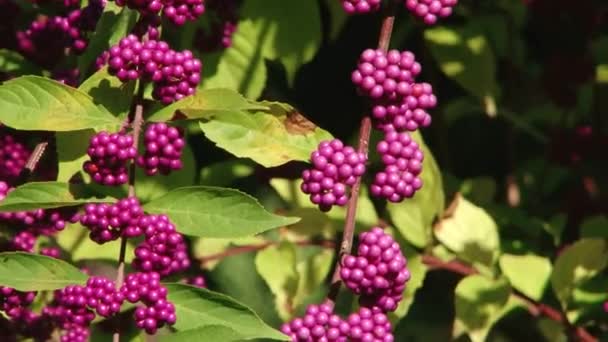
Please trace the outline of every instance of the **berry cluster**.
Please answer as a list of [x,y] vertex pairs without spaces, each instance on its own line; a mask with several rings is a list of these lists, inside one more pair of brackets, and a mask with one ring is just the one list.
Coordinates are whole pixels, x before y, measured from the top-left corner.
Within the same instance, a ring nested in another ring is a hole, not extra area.
[[23,310],[33,302],[36,296],[36,292],[24,292],[18,291],[12,288],[0,286],[0,311],[2,311],[9,317],[13,318],[17,318],[21,316]]
[[9,250],[29,252],[33,252],[36,242],[37,236],[29,231],[21,231],[14,235],[11,239],[9,243]]
[[361,307],[358,312],[350,314],[346,320],[333,313],[333,307],[328,302],[320,305],[309,305],[304,316],[300,318],[295,318],[290,322],[282,325],[281,330],[283,333],[290,337],[292,342],[308,342],[327,341],[344,342],[348,341],[353,342],[393,342],[392,328],[387,316],[379,308],[371,308]]
[[142,302],[145,306],[138,306],[135,311],[136,324],[140,329],[144,329],[149,334],[154,334],[160,328],[166,324],[173,325],[176,321],[175,308],[173,304],[167,300],[167,289],[160,284],[160,275],[154,271],[149,273],[135,273],[128,275],[122,288],[121,291],[125,299],[131,303]]
[[23,169],[31,153],[31,152],[22,139],[11,131],[4,127],[0,127],[0,181],[11,182],[17,178]]
[[205,7],[204,0],[117,0],[116,3],[119,6],[126,6],[132,9],[138,10],[143,15],[157,15],[162,11],[163,16],[172,22],[177,25],[184,25],[188,21],[194,21],[205,12]]
[[145,234],[145,241],[138,246],[135,250],[135,258],[133,261],[133,268],[142,272],[156,272],[162,276],[166,276],[187,269],[190,265],[190,261],[187,252],[187,247],[181,234],[177,232],[175,227],[166,215],[149,215],[141,218],[138,224]]
[[238,17],[238,5],[236,0],[207,0],[208,7],[216,15],[212,18],[209,30],[201,28],[197,29],[195,37],[195,45],[200,51],[207,52],[212,52],[221,50],[232,46],[232,38],[237,29]]
[[364,14],[377,11],[380,7],[382,3],[382,0],[341,0],[343,9],[346,13],[351,15],[354,14]]
[[348,187],[354,185],[358,177],[365,173],[365,164],[367,159],[365,155],[356,151],[353,147],[345,146],[338,138],[331,141],[324,141],[320,143],[318,149],[311,154],[312,169],[303,171],[302,176],[304,181],[300,189],[305,193],[310,195],[311,201],[319,206],[320,210],[325,211],[329,211],[333,205],[344,206],[348,201]]
[[360,303],[367,307],[377,307],[384,311],[394,311],[397,307],[406,284],[410,277],[410,272],[406,269],[407,262],[401,251],[399,244],[395,241],[380,228],[376,227],[369,231],[360,234],[360,244],[357,251],[357,256],[347,254],[343,259],[341,264],[340,275],[346,286],[360,296]]
[[97,134],[91,138],[87,153],[91,160],[85,162],[83,168],[92,178],[97,183],[111,186],[125,184],[128,180],[128,174],[127,165],[129,161],[136,157],[137,151],[134,145],[134,140],[132,136],[124,133],[109,133],[104,131]]
[[436,23],[439,18],[444,18],[450,16],[454,7],[458,4],[458,0],[405,0],[405,4],[408,10],[417,17],[421,18],[426,25],[432,25]]
[[135,237],[140,236],[143,232],[139,225],[139,221],[144,213],[137,198],[135,197],[129,197],[120,200],[114,204],[95,204],[91,203],[86,205],[84,209],[84,213],[80,219],[80,223],[90,230],[90,238],[99,244],[101,244],[118,239],[120,237]]
[[107,61],[110,74],[117,76],[123,82],[140,78],[154,83],[153,97],[166,105],[190,95],[194,94],[200,78],[202,63],[194,57],[191,51],[187,50],[180,52],[173,51],[166,42],[153,40],[143,42],[135,35],[130,35],[122,39],[97,61],[98,66]]
[[358,67],[352,74],[351,78],[354,84],[358,86],[359,92],[375,100],[384,99],[393,100],[403,98],[411,93],[411,85],[414,81],[415,77],[421,72],[421,66],[415,59],[414,54],[408,51],[400,52],[397,50],[391,50],[387,52],[379,49],[366,49],[360,56]]
[[350,326],[338,316],[333,313],[333,307],[330,303],[325,303],[320,305],[308,305],[305,315],[301,318],[296,318],[290,322],[282,325],[281,331],[290,337],[292,341],[297,342],[322,341],[332,341],[345,342]]
[[160,172],[165,175],[174,170],[178,170],[182,168],[181,156],[185,143],[183,136],[183,129],[172,127],[164,123],[155,123],[148,126],[145,132],[144,139],[145,152],[143,156],[138,156],[137,163],[140,167],[144,168],[147,175],[154,175]]
[[422,180],[419,176],[422,170],[423,153],[418,144],[411,137],[408,133],[387,132],[383,141],[378,142],[377,149],[378,153],[382,156],[382,161],[385,166],[384,170],[376,174],[371,188],[372,195],[385,198],[392,202],[399,202],[406,198],[411,198],[422,186]]
[[432,120],[430,114],[425,110],[436,107],[437,101],[431,85],[427,83],[413,83],[410,88],[409,95],[405,96],[400,102],[388,100],[386,101],[379,101],[375,103],[372,109],[372,116],[375,120],[375,124],[377,128],[385,132],[396,131],[400,132],[405,131],[414,131],[421,127],[428,127]]

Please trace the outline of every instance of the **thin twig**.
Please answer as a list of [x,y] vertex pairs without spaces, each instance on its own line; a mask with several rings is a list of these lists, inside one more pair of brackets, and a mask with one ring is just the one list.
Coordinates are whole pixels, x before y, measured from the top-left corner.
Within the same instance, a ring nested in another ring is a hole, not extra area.
[[[571,325],[565,316],[561,311],[543,303],[537,301],[517,290],[513,290],[512,295],[526,303],[529,312],[534,316],[543,316],[548,318],[565,326],[569,332],[573,335],[574,340],[585,342],[597,342],[598,340],[582,327],[578,327]],[[465,276],[477,274],[479,273],[476,269],[466,264],[456,260],[446,262],[432,255],[424,255],[422,258],[423,263],[433,269],[438,269],[445,270]]]
[[30,176],[35,171],[48,146],[48,141],[42,141],[36,145],[34,149],[30,155],[24,167],[21,171],[17,180],[17,185],[25,183]]
[[[143,98],[144,84],[140,82],[136,96],[134,97],[133,104],[129,117],[133,133],[133,139],[135,148],[138,148],[140,134],[143,124]],[[126,254],[127,241],[127,237],[122,237],[118,261],[116,281],[116,287],[120,288],[124,281],[125,258]],[[128,196],[132,197],[136,195],[135,186],[135,176],[136,166],[135,161],[132,161],[130,165],[129,174]],[[113,335],[113,342],[120,342],[120,332],[117,330]]]
[[[351,253],[354,235],[359,193],[361,185],[361,178],[360,176],[352,187],[349,201],[347,206],[347,210],[341,245],[335,269],[332,276],[331,285],[327,298],[331,303],[335,302],[341,285],[340,276],[340,263],[342,256]],[[382,22],[378,43],[378,49],[387,51],[389,46],[394,24],[396,7],[396,1],[391,1],[386,9],[385,16]],[[369,143],[372,125],[370,117],[366,115],[361,119],[358,141],[358,152],[364,154],[367,158],[369,147]]]

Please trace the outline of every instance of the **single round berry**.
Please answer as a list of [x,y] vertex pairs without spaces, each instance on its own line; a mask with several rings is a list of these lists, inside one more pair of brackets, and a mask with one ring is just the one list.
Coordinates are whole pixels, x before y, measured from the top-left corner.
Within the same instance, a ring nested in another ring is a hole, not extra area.
[[360,93],[375,100],[384,99],[395,101],[403,98],[411,93],[411,85],[414,81],[416,76],[421,72],[421,66],[415,59],[414,54],[408,51],[400,52],[397,50],[391,50],[387,52],[380,50],[367,49],[361,55],[359,60],[358,67],[352,74],[351,78],[353,82],[357,86]]
[[438,19],[447,17],[451,15],[454,7],[458,4],[458,0],[405,0],[405,7],[415,16],[422,19],[427,25],[432,25],[436,23]]
[[145,154],[137,157],[137,162],[140,167],[144,168],[147,175],[154,175],[160,173],[166,175],[172,171],[181,169],[183,166],[181,159],[183,150],[186,144],[184,139],[183,130],[179,128],[169,126],[164,123],[155,123],[148,126],[145,133],[144,138]]
[[184,278],[184,282],[190,285],[201,288],[205,288],[207,287],[205,278],[201,275],[200,276],[196,276],[185,279]]
[[341,0],[343,9],[346,13],[351,15],[354,14],[365,14],[369,13],[374,12],[380,9],[383,0]]
[[422,181],[419,176],[422,171],[423,153],[418,144],[413,140],[409,134],[404,132],[400,133],[392,131],[385,134],[384,140],[380,141],[377,146],[377,151],[382,157],[382,161],[384,165],[384,170],[376,174],[374,181],[370,189],[373,196],[385,198],[392,202],[399,202],[406,198],[411,198],[422,186]]
[[348,255],[344,256],[341,263],[340,276],[347,287],[360,296],[360,304],[367,307],[378,307],[384,311],[394,311],[402,298],[402,294],[410,277],[407,267],[407,261],[401,251],[399,244],[395,241],[380,228],[376,227],[359,235],[359,244],[356,255]]
[[131,135],[120,133],[114,133],[100,132],[91,138],[87,153],[91,159],[83,164],[83,168],[91,177],[97,183],[112,186],[121,185],[127,183],[128,179],[128,174],[127,165],[129,161],[136,157],[137,152],[134,146],[134,140]]

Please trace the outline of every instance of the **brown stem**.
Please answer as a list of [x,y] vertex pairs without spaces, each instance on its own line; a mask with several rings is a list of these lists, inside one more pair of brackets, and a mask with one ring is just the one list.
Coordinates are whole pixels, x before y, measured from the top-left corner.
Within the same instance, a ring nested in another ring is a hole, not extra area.
[[30,175],[34,172],[37,166],[45,152],[48,146],[48,141],[42,141],[36,145],[29,157],[17,180],[17,185],[25,183]]
[[[143,125],[143,100],[144,84],[140,83],[138,87],[137,93],[133,101],[133,105],[129,114],[129,119],[133,132],[133,139],[135,148],[137,149],[139,145],[139,138],[141,134],[141,130]],[[120,288],[124,281],[125,257],[126,253],[127,241],[127,237],[121,237],[121,244],[119,253],[117,273],[115,284],[116,288]],[[128,196],[132,197],[136,195],[135,186],[135,178],[136,165],[134,160],[130,163],[129,175]],[[117,329],[113,336],[113,342],[120,342],[120,333]]]
[[[354,235],[359,193],[361,185],[361,177],[359,177],[353,186],[351,190],[350,198],[347,206],[347,210],[342,239],[335,269],[332,277],[330,289],[327,298],[331,303],[335,302],[341,285],[340,276],[340,263],[342,256],[351,253]],[[391,1],[386,9],[385,16],[382,22],[377,48],[387,52],[389,46],[395,19],[396,1]],[[358,141],[358,152],[364,154],[367,158],[369,147],[369,143],[372,125],[370,117],[366,115],[361,119]]]
[[[598,340],[582,327],[578,327],[571,325],[565,316],[561,311],[542,303],[538,302],[517,290],[513,290],[512,294],[519,299],[525,302],[530,313],[534,316],[543,316],[565,326],[572,336],[574,341],[591,342],[597,342]],[[432,255],[423,255],[422,259],[423,263],[433,269],[438,269],[445,270],[466,276],[476,274],[479,272],[472,267],[456,260],[446,262]]]

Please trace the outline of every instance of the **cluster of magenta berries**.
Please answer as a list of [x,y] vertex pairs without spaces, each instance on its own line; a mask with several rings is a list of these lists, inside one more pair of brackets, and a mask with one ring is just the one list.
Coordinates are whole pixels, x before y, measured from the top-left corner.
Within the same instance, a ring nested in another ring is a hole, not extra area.
[[91,177],[97,183],[110,186],[126,184],[128,180],[128,162],[136,157],[137,151],[134,145],[134,140],[131,135],[123,133],[109,133],[104,131],[97,134],[91,138],[87,153],[91,160],[84,162],[83,168]]
[[333,313],[333,306],[329,303],[324,303],[320,305],[309,305],[304,316],[300,318],[296,318],[290,322],[282,325],[281,331],[285,334],[290,337],[292,342],[316,342],[320,341],[351,342],[393,342],[392,328],[387,316],[380,309],[376,308],[371,309],[363,307],[357,312],[350,314],[347,319],[343,319],[339,316]]
[[302,172],[303,182],[300,188],[303,192],[310,195],[310,200],[315,204],[323,211],[329,211],[333,205],[344,206],[348,202],[349,194],[349,188],[355,184],[358,178],[365,173],[365,164],[367,159],[365,155],[356,151],[353,147],[344,145],[340,140],[335,139],[330,141],[324,141],[320,143],[318,149],[311,154],[312,169],[308,169]]
[[385,134],[385,138],[377,144],[377,152],[382,156],[382,161],[385,166],[384,170],[376,174],[373,183],[370,188],[371,194],[375,196],[385,198],[391,202],[397,203],[401,201],[405,198],[411,198],[416,192],[422,188],[422,180],[419,176],[422,171],[422,164],[424,156],[417,142],[413,140],[409,134],[405,132],[399,133],[393,131]]
[[133,261],[133,268],[142,272],[155,272],[162,276],[166,276],[178,272],[185,270],[190,266],[190,261],[187,252],[187,247],[183,237],[176,229],[174,224],[164,215],[149,215],[141,218],[138,224],[145,234],[145,240],[135,250],[135,258]]
[[361,233],[359,237],[360,243],[357,250],[357,255],[348,255],[344,256],[341,263],[340,276],[346,286],[359,296],[359,301],[361,305],[372,308],[376,307],[386,312],[396,310],[400,301],[407,282],[410,278],[410,274],[407,268],[407,261],[401,251],[399,244],[379,227],[374,227],[370,231]]
[[426,25],[432,25],[436,23],[438,19],[447,17],[451,15],[454,7],[458,4],[458,0],[405,0],[405,4],[408,10],[417,17],[421,18]]
[[0,311],[2,311],[9,317],[13,318],[17,318],[21,316],[23,311],[25,307],[29,306],[34,300],[36,296],[36,292],[24,292],[18,291],[12,288],[0,286]]
[[432,86],[428,83],[411,83],[409,94],[404,97],[399,101],[394,101],[388,100],[375,102],[372,109],[372,115],[376,128],[386,132],[395,131],[399,132],[406,131],[414,131],[422,127],[428,127],[431,123],[432,119],[427,110],[433,108],[437,105],[437,99],[433,92]]
[[16,135],[12,134],[9,130],[2,127],[0,130],[0,181],[11,182],[17,178],[23,169],[31,153],[30,149],[26,145],[22,139]]
[[162,10],[162,15],[172,22],[177,25],[183,25],[188,21],[194,21],[205,12],[205,7],[204,0],[117,0],[116,3],[119,6],[125,6],[138,11],[143,15],[158,15]]
[[382,3],[382,0],[341,0],[343,9],[346,13],[351,15],[356,14],[364,14],[377,11],[380,7]]
[[144,140],[145,152],[143,156],[138,156],[137,160],[137,164],[144,169],[147,175],[151,176],[160,173],[164,175],[168,174],[172,171],[179,170],[183,167],[181,159],[185,142],[182,128],[171,127],[164,123],[155,123],[149,125],[145,131]]
[[103,54],[97,62],[98,67],[107,62],[109,66],[109,73],[117,77],[124,82],[138,79],[154,82],[153,97],[163,103],[168,104],[194,94],[200,81],[202,64],[200,60],[194,57],[191,51],[187,50],[179,52],[172,50],[166,42],[153,40],[142,41],[135,35],[130,35],[120,40],[117,45],[111,47],[108,52]]
[[160,274],[153,272],[148,273],[135,273],[128,275],[121,289],[121,292],[126,300],[132,303],[142,302],[143,306],[138,306],[135,311],[135,318],[137,327],[144,330],[149,334],[154,334],[157,330],[165,325],[173,325],[176,321],[175,308],[173,304],[167,300],[167,289],[160,284]]
[[136,197],[128,197],[118,201],[114,204],[98,203],[100,204],[90,203],[85,206],[83,214],[80,219],[80,223],[90,231],[90,238],[97,243],[100,244],[115,240],[121,237],[135,237],[140,236],[143,232],[139,225],[139,220],[144,214],[142,207]]

